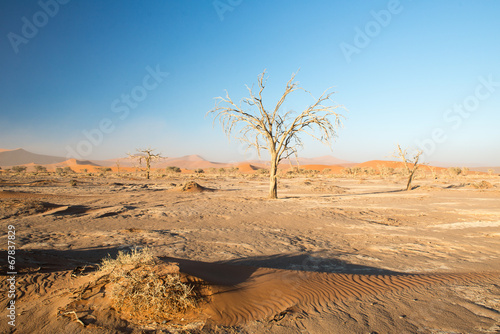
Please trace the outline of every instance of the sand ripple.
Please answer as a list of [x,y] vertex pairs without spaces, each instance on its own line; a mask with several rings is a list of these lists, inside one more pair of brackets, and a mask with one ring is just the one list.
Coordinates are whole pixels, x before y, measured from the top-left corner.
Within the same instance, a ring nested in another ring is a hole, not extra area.
[[500,277],[499,273],[464,273],[376,275],[368,275],[310,272],[250,267],[233,265],[211,264],[189,261],[178,260],[181,264],[181,270],[191,275],[196,276],[214,284],[213,289],[212,300],[208,305],[207,311],[212,322],[216,324],[230,326],[260,319],[270,319],[290,309],[313,309],[319,311],[323,310],[329,306],[347,299],[384,294],[390,292],[405,290],[412,290],[432,284],[450,283],[454,281],[475,281]]

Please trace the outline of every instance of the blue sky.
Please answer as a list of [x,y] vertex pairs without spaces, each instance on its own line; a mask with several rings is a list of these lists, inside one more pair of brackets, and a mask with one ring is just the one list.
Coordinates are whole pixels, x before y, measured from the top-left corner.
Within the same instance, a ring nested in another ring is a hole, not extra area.
[[[0,9],[0,148],[24,148],[41,154],[64,155],[73,154],[85,159],[103,159],[120,157],[136,148],[150,146],[171,157],[196,153],[212,161],[239,161],[256,158],[251,152],[245,153],[237,141],[228,141],[220,126],[212,127],[212,118],[204,116],[214,105],[214,98],[228,92],[235,101],[246,96],[245,84],[252,85],[263,70],[267,69],[268,83],[264,96],[269,107],[275,104],[292,73],[301,68],[296,80],[316,97],[333,85],[335,102],[348,108],[344,125],[331,149],[308,138],[299,156],[312,157],[330,154],[343,159],[358,162],[389,157],[397,142],[406,147],[424,149],[426,160],[460,164],[500,165],[500,42],[500,2],[496,1],[314,1],[265,1],[233,0],[207,1],[97,1],[42,0],[38,1],[1,1]],[[299,110],[313,101],[300,93],[284,105],[284,110]]]

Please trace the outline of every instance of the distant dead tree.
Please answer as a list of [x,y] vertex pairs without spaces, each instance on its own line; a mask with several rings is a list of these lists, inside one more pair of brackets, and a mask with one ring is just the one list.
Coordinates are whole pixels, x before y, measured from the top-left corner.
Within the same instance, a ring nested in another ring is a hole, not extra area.
[[151,163],[155,161],[156,160],[162,159],[161,153],[152,153],[156,150],[155,149],[147,148],[143,149],[137,149],[135,150],[139,153],[135,154],[133,154],[127,153],[127,154],[131,159],[138,160],[140,166],[141,165],[142,165],[143,160],[146,164],[146,178],[150,180],[150,177]]
[[403,150],[399,144],[397,144],[397,149],[393,157],[401,159],[404,164],[405,169],[408,176],[408,180],[406,190],[411,190],[411,184],[414,177],[415,173],[418,168],[418,164],[420,157],[424,152],[420,150],[414,153],[413,157],[408,156],[407,149]]
[[120,171],[121,161],[120,159],[116,159],[115,164],[117,168],[117,172],[119,175]]
[[[297,152],[298,148],[302,146],[300,134],[306,134],[329,146],[337,134],[336,130],[341,124],[340,118],[343,116],[333,111],[343,106],[337,105],[326,105],[327,102],[333,102],[330,98],[333,93],[328,88],[323,94],[304,110],[298,114],[293,111],[283,112],[282,106],[289,94],[297,90],[302,90],[307,92],[294,81],[296,73],[292,75],[286,86],[285,90],[273,110],[265,108],[262,96],[267,81],[265,69],[258,77],[258,92],[254,93],[253,89],[246,86],[250,96],[242,99],[238,105],[230,98],[226,90],[226,97],[218,97],[215,107],[206,114],[214,114],[214,122],[218,119],[228,137],[239,127],[237,139],[247,144],[247,148],[254,147],[260,156],[261,150],[267,150],[270,155],[270,183],[269,198],[277,199],[277,172],[279,163]],[[313,134],[314,130],[319,131],[320,137]]]

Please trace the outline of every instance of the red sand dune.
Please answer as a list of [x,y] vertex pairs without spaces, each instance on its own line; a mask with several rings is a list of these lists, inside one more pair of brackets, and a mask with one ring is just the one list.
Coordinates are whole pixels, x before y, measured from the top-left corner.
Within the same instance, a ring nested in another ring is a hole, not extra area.
[[73,171],[80,172],[84,169],[87,169],[88,172],[93,172],[97,170],[97,168],[101,168],[97,164],[93,163],[90,161],[85,160],[85,161],[73,159],[69,159],[60,163],[45,165],[46,166],[48,170],[52,170],[53,171],[57,168],[61,168],[70,167]]
[[331,167],[327,165],[311,164],[309,165],[305,165],[298,167],[300,168],[308,170],[314,170],[323,171],[325,169]]
[[375,160],[370,160],[372,161],[367,161],[356,165],[353,167],[368,168],[372,168],[377,169],[380,167],[388,167],[397,169],[398,168],[405,168],[404,164],[401,162],[395,161]]
[[249,163],[241,163],[236,166],[237,167],[239,172],[246,173],[252,173],[259,169],[261,169],[253,165]]

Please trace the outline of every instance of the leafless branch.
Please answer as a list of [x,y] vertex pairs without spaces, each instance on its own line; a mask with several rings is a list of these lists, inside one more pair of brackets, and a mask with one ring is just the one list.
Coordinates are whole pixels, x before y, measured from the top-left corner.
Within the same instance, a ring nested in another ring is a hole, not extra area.
[[[333,140],[337,135],[337,128],[343,125],[340,119],[344,116],[334,110],[339,109],[346,109],[342,106],[336,104],[330,99],[334,92],[327,90],[313,103],[300,113],[294,117],[295,113],[291,110],[282,114],[282,106],[288,96],[294,91],[303,90],[295,80],[296,72],[292,75],[286,86],[285,90],[272,111],[266,110],[263,102],[262,93],[266,86],[265,69],[258,77],[258,92],[254,94],[253,87],[247,87],[249,97],[243,98],[239,106],[232,101],[227,91],[225,97],[217,97],[215,108],[206,113],[214,116],[214,124],[218,120],[221,124],[224,131],[229,139],[234,132],[238,132],[236,138],[250,147],[255,147],[260,156],[260,150],[267,150],[271,156],[271,178],[275,183],[276,175],[276,168],[280,161],[297,153],[297,149],[302,147],[301,134],[308,135],[324,144],[331,145]],[[314,135],[315,131],[320,135]]]

